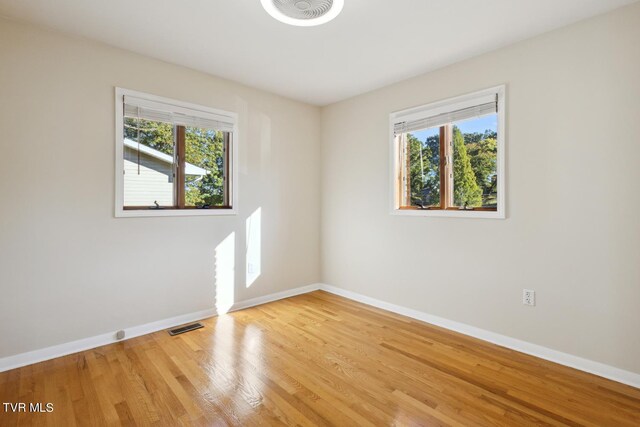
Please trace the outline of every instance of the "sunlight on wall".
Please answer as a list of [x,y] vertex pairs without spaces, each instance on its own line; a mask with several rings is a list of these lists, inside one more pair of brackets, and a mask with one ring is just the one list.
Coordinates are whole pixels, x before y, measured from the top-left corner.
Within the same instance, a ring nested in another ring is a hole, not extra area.
[[235,262],[235,232],[232,232],[215,248],[215,259],[216,275],[215,279],[216,293],[216,308],[218,314],[225,314],[230,310],[234,303]]
[[261,274],[261,208],[258,208],[246,221],[246,264],[245,268],[246,276],[246,288],[250,287]]

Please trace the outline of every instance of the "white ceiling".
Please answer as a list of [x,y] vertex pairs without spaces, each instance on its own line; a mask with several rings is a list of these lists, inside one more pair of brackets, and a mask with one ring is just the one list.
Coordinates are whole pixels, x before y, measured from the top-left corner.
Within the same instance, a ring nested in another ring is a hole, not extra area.
[[317,27],[294,27],[283,24],[268,16],[258,0],[0,0],[0,15],[17,20],[35,23],[192,68],[313,104],[325,105],[492,50],[630,3],[636,0],[346,0],[343,12],[333,22]]

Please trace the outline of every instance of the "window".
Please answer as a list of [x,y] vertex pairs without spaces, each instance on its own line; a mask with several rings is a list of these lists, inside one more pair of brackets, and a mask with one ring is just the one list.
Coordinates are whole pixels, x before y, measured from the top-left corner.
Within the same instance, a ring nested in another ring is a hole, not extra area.
[[116,90],[116,216],[156,216],[233,214],[236,210],[235,162],[237,158],[236,114],[117,88]]
[[476,93],[391,114],[391,134],[392,165],[391,169],[392,213],[408,215],[505,218],[504,185],[504,101],[505,88],[502,86]]

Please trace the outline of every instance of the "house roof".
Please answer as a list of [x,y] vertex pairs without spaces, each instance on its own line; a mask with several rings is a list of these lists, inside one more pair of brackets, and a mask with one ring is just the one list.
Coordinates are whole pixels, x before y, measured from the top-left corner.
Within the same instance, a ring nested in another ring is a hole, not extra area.
[[[162,161],[166,163],[172,164],[174,160],[172,156],[154,149],[143,144],[139,144],[135,141],[125,138],[124,143],[125,147],[132,148],[130,149],[138,150],[143,153]],[[185,163],[185,174],[195,176],[203,176],[209,173],[209,171],[205,169],[201,168],[190,163]]]

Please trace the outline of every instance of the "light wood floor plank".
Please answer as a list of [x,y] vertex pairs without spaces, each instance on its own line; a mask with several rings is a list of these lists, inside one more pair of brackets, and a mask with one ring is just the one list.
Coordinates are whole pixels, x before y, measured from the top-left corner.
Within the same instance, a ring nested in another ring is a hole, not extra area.
[[319,291],[204,320],[205,328],[173,337],[163,331],[0,374],[0,397],[3,402],[54,403],[54,413],[33,414],[0,412],[0,426],[36,425],[51,426],[235,426],[291,425],[308,426],[527,426],[640,426],[640,390],[388,312]]

